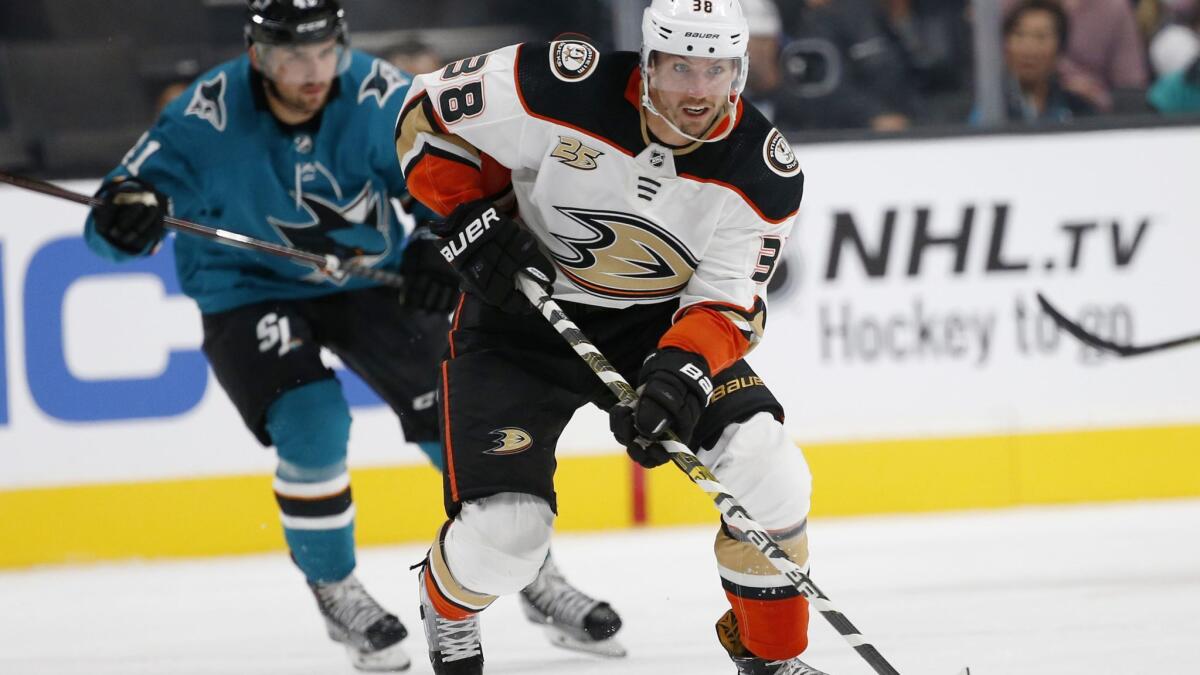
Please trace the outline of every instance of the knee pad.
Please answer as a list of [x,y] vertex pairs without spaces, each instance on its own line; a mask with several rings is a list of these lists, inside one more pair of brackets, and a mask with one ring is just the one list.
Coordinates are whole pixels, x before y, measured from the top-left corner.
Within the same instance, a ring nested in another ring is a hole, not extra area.
[[728,425],[712,448],[698,453],[700,459],[758,523],[768,530],[790,530],[804,522],[809,512],[811,497],[811,473],[802,452],[789,438],[784,427],[768,412],[759,412],[743,422]]
[[328,379],[310,383],[285,392],[268,408],[266,428],[275,446],[280,463],[277,473],[280,479],[299,482],[317,482],[331,479],[344,472],[351,419],[348,405],[337,380]]
[[547,555],[554,516],[549,504],[542,498],[527,494],[510,492],[465,502],[460,513],[447,530],[443,544],[448,568],[458,584],[477,593],[496,596],[516,592],[533,582]]

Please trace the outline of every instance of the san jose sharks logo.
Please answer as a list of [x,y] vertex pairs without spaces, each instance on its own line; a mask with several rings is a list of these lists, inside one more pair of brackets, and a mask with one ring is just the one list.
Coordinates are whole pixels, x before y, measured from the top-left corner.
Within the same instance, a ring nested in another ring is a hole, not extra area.
[[224,95],[226,90],[226,72],[220,72],[212,79],[201,82],[197,85],[192,98],[185,112],[185,116],[196,116],[209,122],[218,132],[222,132],[226,129],[227,117]]
[[[366,267],[374,265],[388,256],[392,249],[391,220],[386,194],[375,191],[371,183],[367,182],[353,198],[345,199],[340,185],[329,170],[318,161],[297,167],[302,174],[301,184],[327,182],[333,193],[333,199],[318,194],[315,185],[312,192],[290,193],[303,220],[296,221],[268,216],[268,222],[282,240],[292,247],[323,255],[334,255],[343,261]],[[344,273],[336,272],[331,274],[314,269],[304,280],[316,283],[329,280],[341,285],[348,278]]]
[[640,216],[623,212],[562,207],[554,208],[585,229],[586,235],[577,237],[551,233],[567,249],[551,251],[567,278],[578,287],[598,296],[619,299],[653,299],[673,297],[684,288],[699,263],[691,252],[676,238],[660,226]]
[[357,103],[361,104],[369,98],[374,97],[379,107],[384,107],[391,96],[404,86],[410,83],[410,79],[403,74],[400,70],[391,64],[381,59],[375,59],[370,74],[364,80],[358,93]]

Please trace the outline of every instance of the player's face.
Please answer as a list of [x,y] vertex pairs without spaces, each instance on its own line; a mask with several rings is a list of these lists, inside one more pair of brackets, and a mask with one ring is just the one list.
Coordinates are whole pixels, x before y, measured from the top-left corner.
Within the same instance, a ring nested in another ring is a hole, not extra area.
[[267,46],[259,51],[259,66],[263,73],[274,85],[272,93],[295,112],[316,113],[323,106],[336,76],[343,49],[334,37],[324,42],[309,45],[287,46]]
[[648,70],[648,90],[656,109],[677,127],[689,135],[698,137],[709,129],[720,113],[724,110],[737,76],[738,63],[734,59],[690,57],[658,53],[652,56]]

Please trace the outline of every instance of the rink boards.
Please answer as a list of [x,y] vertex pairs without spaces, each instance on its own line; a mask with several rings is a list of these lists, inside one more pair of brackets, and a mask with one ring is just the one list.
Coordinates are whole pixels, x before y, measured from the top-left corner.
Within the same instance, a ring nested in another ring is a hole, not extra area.
[[[1060,334],[1035,306],[1039,290],[1087,327],[1118,342],[1146,342],[1200,331],[1195,253],[1200,247],[1200,203],[1188,195],[1200,146],[1200,129],[1183,128],[797,147],[808,180],[801,218],[777,268],[765,342],[750,360],[788,409],[787,427],[806,453],[817,479],[813,513],[824,515],[1000,507],[1009,505],[1200,495],[1200,346],[1126,360],[1101,355]],[[199,355],[200,329],[195,308],[177,292],[169,250],[133,266],[112,266],[89,254],[78,237],[84,213],[78,207],[0,188],[0,546],[0,566],[131,557],[184,556],[278,549],[283,542],[270,484],[273,457],[247,434]],[[604,417],[589,410],[573,423],[563,438],[557,482],[561,503],[559,528],[583,530],[707,521],[715,514],[703,495],[669,466],[639,477],[609,437]],[[441,520],[440,481],[413,446],[403,445],[394,418],[352,377],[344,382],[356,418],[350,446],[361,544],[427,539]]]

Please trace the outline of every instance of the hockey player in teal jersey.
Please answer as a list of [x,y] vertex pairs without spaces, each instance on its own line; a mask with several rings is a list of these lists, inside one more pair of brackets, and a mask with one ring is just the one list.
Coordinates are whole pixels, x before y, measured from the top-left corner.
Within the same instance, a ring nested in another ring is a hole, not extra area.
[[[346,462],[350,409],[335,374],[321,362],[322,347],[334,353],[398,413],[406,440],[417,443],[440,470],[442,455],[435,404],[436,366],[445,350],[448,312],[458,296],[457,280],[420,226],[408,237],[392,205],[407,189],[390,138],[411,80],[387,62],[350,49],[344,14],[337,0],[250,0],[247,11],[247,53],[204,74],[168,107],[104,181],[84,232],[89,246],[99,255],[117,262],[154,253],[163,241],[166,214],[367,266],[400,272],[406,284],[402,303],[390,289],[356,277],[330,276],[310,266],[264,256],[181,233],[173,241],[180,287],[199,305],[204,329],[204,351],[218,380],[257,439],[278,452],[274,489],[291,557],[307,579],[332,639],[345,645],[356,668],[369,671],[404,670],[411,662],[400,643],[408,632],[399,619],[378,604],[355,578],[354,511]],[[555,630],[557,644],[594,651],[555,614],[557,608],[587,603],[611,614],[611,635],[621,623],[611,608],[569,586],[548,556],[543,572],[523,596],[527,615]]]

